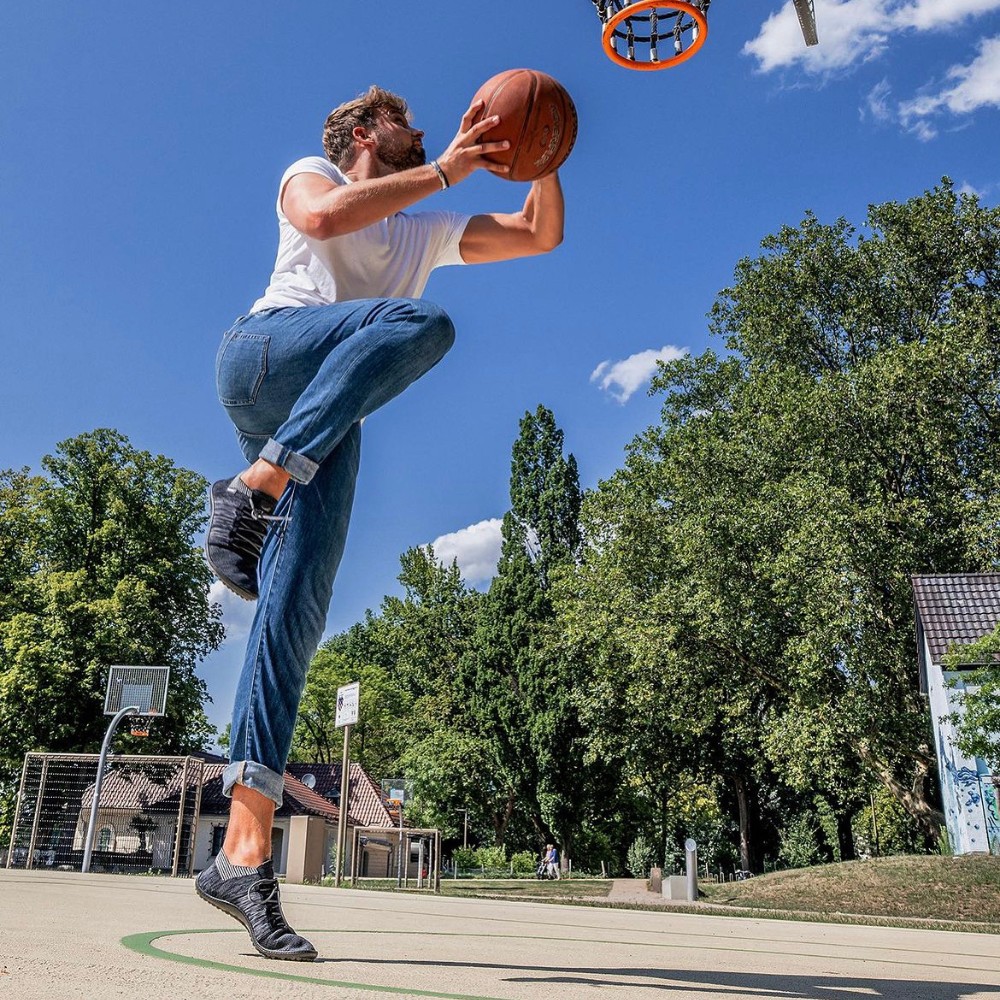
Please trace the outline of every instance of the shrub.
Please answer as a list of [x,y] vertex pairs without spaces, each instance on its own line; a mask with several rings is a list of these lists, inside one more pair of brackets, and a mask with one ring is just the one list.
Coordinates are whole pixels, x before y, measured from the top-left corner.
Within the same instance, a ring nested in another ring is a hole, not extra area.
[[781,832],[781,845],[779,855],[780,859],[791,868],[809,867],[819,861],[819,847],[816,826],[812,818],[807,813],[802,813],[790,822]]
[[656,864],[656,852],[652,844],[644,835],[640,834],[628,849],[626,861],[626,869],[636,878],[644,879],[649,877],[650,869]]
[[479,847],[475,852],[475,864],[484,869],[501,869],[506,867],[507,863],[505,847],[500,846]]
[[453,860],[457,869],[462,870],[468,870],[478,866],[476,849],[467,848],[455,848],[453,852]]
[[510,860],[513,872],[517,875],[533,875],[536,870],[538,862],[538,857],[530,851],[522,851],[512,855]]

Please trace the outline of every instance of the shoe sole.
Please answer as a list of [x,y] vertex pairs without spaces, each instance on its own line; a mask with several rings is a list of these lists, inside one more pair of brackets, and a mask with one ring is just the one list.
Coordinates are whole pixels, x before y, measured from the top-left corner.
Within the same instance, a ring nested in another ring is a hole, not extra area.
[[248,932],[252,944],[261,955],[269,959],[296,961],[313,961],[319,956],[317,951],[294,954],[272,951],[262,946],[255,940],[252,929],[246,918],[238,908],[224,900],[212,896],[202,889],[196,882],[195,887],[197,895],[206,902],[240,922]]
[[220,572],[211,555],[208,539],[210,535],[212,522],[214,518],[215,507],[214,503],[215,497],[210,487],[209,491],[210,509],[210,517],[208,529],[203,547],[207,563],[215,576],[227,589],[242,599],[251,602],[258,600],[259,595],[248,591],[238,586]]

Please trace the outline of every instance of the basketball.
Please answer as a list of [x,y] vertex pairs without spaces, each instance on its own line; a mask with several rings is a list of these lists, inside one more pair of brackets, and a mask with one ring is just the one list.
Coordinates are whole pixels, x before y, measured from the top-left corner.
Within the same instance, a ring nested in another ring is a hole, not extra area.
[[532,69],[513,69],[495,75],[480,87],[473,99],[485,101],[485,107],[477,115],[475,121],[494,115],[501,116],[498,125],[483,135],[480,141],[487,142],[509,140],[510,148],[486,157],[492,162],[509,166],[510,172],[500,176],[513,181],[534,181],[560,168],[572,149],[577,135],[577,115],[571,96],[560,83],[547,74]]

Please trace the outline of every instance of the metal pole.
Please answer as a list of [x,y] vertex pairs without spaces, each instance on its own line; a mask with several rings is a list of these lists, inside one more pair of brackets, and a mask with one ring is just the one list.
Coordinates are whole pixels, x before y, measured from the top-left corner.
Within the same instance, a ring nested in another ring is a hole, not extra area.
[[193,868],[195,861],[195,853],[204,780],[204,761],[198,760],[199,769],[198,774],[191,832],[190,839],[191,847],[189,854],[188,877],[193,876]]
[[352,887],[356,886],[360,866],[358,863],[358,855],[360,835],[359,828],[355,827],[352,832],[352,845],[351,856],[352,860],[351,871],[351,883]]
[[49,761],[47,756],[43,758],[43,762],[33,820],[25,868],[30,869],[34,867],[34,853],[43,804]]
[[179,871],[180,853],[183,836],[183,821],[187,787],[188,765],[190,758],[185,757],[179,797],[177,826],[175,838],[174,853],[172,868],[172,877],[177,877]]
[[689,902],[695,902],[698,898],[697,846],[696,842],[691,838],[687,838],[685,842],[687,886],[687,891],[686,895]]
[[345,857],[347,822],[349,807],[349,744],[352,725],[346,724],[344,728],[341,784],[339,805],[337,846],[335,868],[335,887],[341,885],[345,863]]
[[872,813],[872,822],[874,842],[874,852],[876,856],[880,856],[880,846],[878,826],[875,801],[873,791],[870,790],[870,801]]
[[17,829],[20,817],[29,759],[33,755],[26,752],[22,769],[22,773],[12,825],[7,857],[6,864],[7,869],[11,869],[13,859]]
[[434,881],[434,889],[435,893],[440,893],[441,889],[441,853],[442,843],[440,831],[438,829],[435,833],[435,858]]
[[120,710],[113,718],[107,730],[100,752],[97,776],[95,781],[92,805],[86,837],[84,855],[81,869],[81,873],[89,873],[96,834],[96,827],[100,796],[106,769],[108,752],[115,730],[122,719],[128,715],[138,714],[140,710],[138,706],[128,706]]
[[403,820],[402,801],[399,804],[399,822],[398,845],[397,872],[397,888],[402,887],[403,873]]

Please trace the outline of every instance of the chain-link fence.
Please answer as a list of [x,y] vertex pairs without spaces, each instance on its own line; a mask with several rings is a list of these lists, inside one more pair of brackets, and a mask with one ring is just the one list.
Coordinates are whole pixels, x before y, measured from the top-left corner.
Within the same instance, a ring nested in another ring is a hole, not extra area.
[[[91,871],[191,875],[194,863],[194,850],[203,781],[204,762],[196,757],[110,756],[98,806]],[[81,869],[98,768],[98,755],[29,753],[25,758],[7,862],[9,868],[38,868]]]

